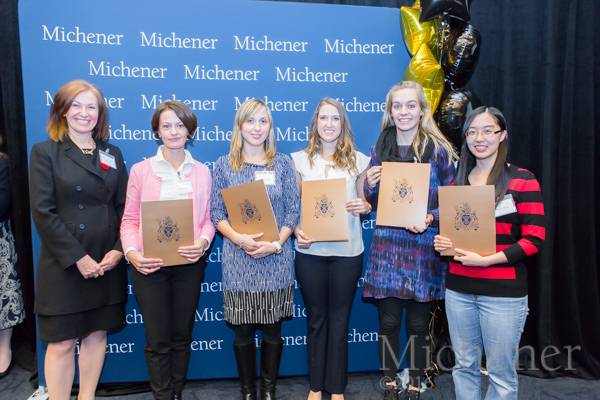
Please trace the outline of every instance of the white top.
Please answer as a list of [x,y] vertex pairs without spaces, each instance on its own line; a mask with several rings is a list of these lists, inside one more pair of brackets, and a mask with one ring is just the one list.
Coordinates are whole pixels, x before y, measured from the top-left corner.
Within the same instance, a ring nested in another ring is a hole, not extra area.
[[[302,181],[346,178],[346,199],[349,201],[359,197],[357,192],[356,185],[357,176],[348,171],[336,168],[333,162],[324,160],[318,155],[314,158],[312,169],[310,166],[308,155],[305,151],[300,151],[291,154],[296,169],[301,177]],[[299,249],[296,241],[296,251],[307,254],[322,256],[346,256],[348,257],[360,255],[364,250],[364,244],[362,238],[362,227],[360,221],[360,215],[354,215],[348,211],[348,226],[349,240],[337,242],[315,242],[307,249]],[[365,171],[368,167],[371,158],[358,151],[356,153],[356,164],[359,174]],[[327,176],[325,176],[325,167],[330,166],[329,171]],[[302,215],[299,221],[302,227]]]
[[150,159],[150,163],[152,170],[157,176],[161,178],[161,186],[159,200],[161,201],[170,200],[189,199],[189,194],[192,190],[191,183],[184,177],[191,172],[194,165],[193,158],[188,150],[184,150],[185,159],[176,171],[171,164],[164,159],[163,152],[164,145],[160,145],[155,156]]

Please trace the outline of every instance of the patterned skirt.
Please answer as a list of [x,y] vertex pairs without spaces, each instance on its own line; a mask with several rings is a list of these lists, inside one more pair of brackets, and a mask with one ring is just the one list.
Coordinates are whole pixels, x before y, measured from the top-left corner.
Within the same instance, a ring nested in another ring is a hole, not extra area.
[[267,292],[236,292],[223,290],[223,307],[225,320],[233,325],[252,324],[272,324],[277,322],[286,317],[292,316],[294,303],[293,294],[293,285],[289,287]]
[[20,281],[18,277],[17,260],[17,255],[14,242],[14,239],[10,225],[10,221],[0,222],[0,329],[5,329],[13,327],[22,322],[25,316]]

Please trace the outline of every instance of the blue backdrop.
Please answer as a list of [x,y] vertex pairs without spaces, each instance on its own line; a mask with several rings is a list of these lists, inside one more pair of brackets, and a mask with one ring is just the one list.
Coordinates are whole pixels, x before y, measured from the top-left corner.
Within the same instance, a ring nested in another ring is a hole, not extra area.
[[[188,147],[194,157],[211,168],[219,156],[227,153],[234,115],[240,104],[249,97],[264,99],[273,113],[278,151],[288,154],[305,147],[311,118],[318,101],[324,97],[333,97],[345,104],[356,138],[358,149],[367,155],[378,135],[386,93],[401,77],[410,59],[402,42],[398,9],[236,0],[204,1],[190,0],[167,3],[156,0],[105,1],[88,6],[76,1],[20,0],[19,15],[28,147],[47,138],[45,127],[54,94],[63,84],[74,79],[85,79],[97,85],[106,97],[110,119],[110,142],[121,148],[128,167],[156,153],[158,143],[152,138],[150,121],[153,110],[162,100],[177,99],[186,102],[198,116],[198,126],[194,140]],[[196,318],[189,379],[237,377],[232,347],[233,333],[223,321],[220,262],[222,240],[217,237],[212,247]],[[147,381],[144,356],[143,320],[130,286],[126,327],[110,336],[102,382]],[[377,309],[361,300],[362,278],[354,302],[348,338],[351,371],[379,370],[377,350]],[[306,313],[300,292],[296,289],[294,319],[283,323],[284,350],[281,368],[281,375],[306,375]],[[363,221],[365,245],[368,249],[374,224],[374,218]],[[45,343],[39,342],[40,384],[44,384],[43,367]],[[33,247],[35,260],[39,253],[39,237],[34,233]]]

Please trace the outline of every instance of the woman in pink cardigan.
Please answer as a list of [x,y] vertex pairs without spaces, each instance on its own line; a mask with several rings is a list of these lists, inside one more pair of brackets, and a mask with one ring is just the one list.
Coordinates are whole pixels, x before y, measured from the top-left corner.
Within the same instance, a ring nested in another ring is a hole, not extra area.
[[[180,400],[188,369],[195,312],[197,308],[206,262],[205,252],[209,247],[216,231],[210,218],[210,201],[211,179],[210,172],[206,166],[194,160],[184,146],[192,137],[197,125],[196,117],[189,107],[178,101],[162,102],[155,110],[152,119],[153,131],[163,143],[155,156],[138,163],[131,168],[124,214],[121,226],[121,240],[125,255],[131,264],[130,275],[134,292],[144,320],[146,341],[145,353],[149,380],[156,400]],[[145,257],[143,248],[140,206],[143,201],[177,200],[178,199],[193,199],[194,245],[178,247],[182,258],[183,265],[164,267],[162,259]]]

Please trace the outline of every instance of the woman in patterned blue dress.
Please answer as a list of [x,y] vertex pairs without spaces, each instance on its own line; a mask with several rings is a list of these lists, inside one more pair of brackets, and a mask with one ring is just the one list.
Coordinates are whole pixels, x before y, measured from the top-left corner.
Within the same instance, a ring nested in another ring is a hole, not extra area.
[[[299,215],[299,200],[294,169],[288,156],[277,153],[271,113],[263,101],[252,99],[242,104],[236,113],[231,140],[230,153],[219,158],[215,165],[211,197],[211,219],[223,237],[222,273],[223,277],[223,306],[225,320],[233,327],[235,334],[234,348],[243,399],[248,400],[256,399],[256,347],[254,338],[256,329],[262,329],[260,370],[261,382],[261,399],[266,400],[275,399],[275,390],[283,345],[281,337],[281,320],[293,314],[294,269],[292,244],[289,238],[298,221]],[[280,235],[280,240],[271,242],[261,240],[262,234],[246,235],[235,231],[230,224],[222,195],[221,190],[258,180],[263,178],[273,210]]]
[[373,234],[364,281],[363,296],[377,299],[379,315],[379,351],[385,383],[384,400],[396,400],[398,396],[395,379],[397,364],[401,359],[399,339],[403,310],[406,309],[406,329],[410,347],[407,358],[410,380],[406,398],[419,399],[420,379],[428,363],[428,330],[431,302],[444,297],[446,267],[432,249],[434,236],[438,233],[438,186],[449,185],[453,178],[455,153],[452,146],[439,130],[433,120],[430,107],[420,83],[404,81],[392,87],[386,98],[386,108],[382,121],[382,131],[377,142],[371,149],[371,160],[365,183],[365,197],[370,204],[377,204],[382,162],[423,162],[431,165],[427,215],[422,227],[416,226],[401,228],[377,225]]

